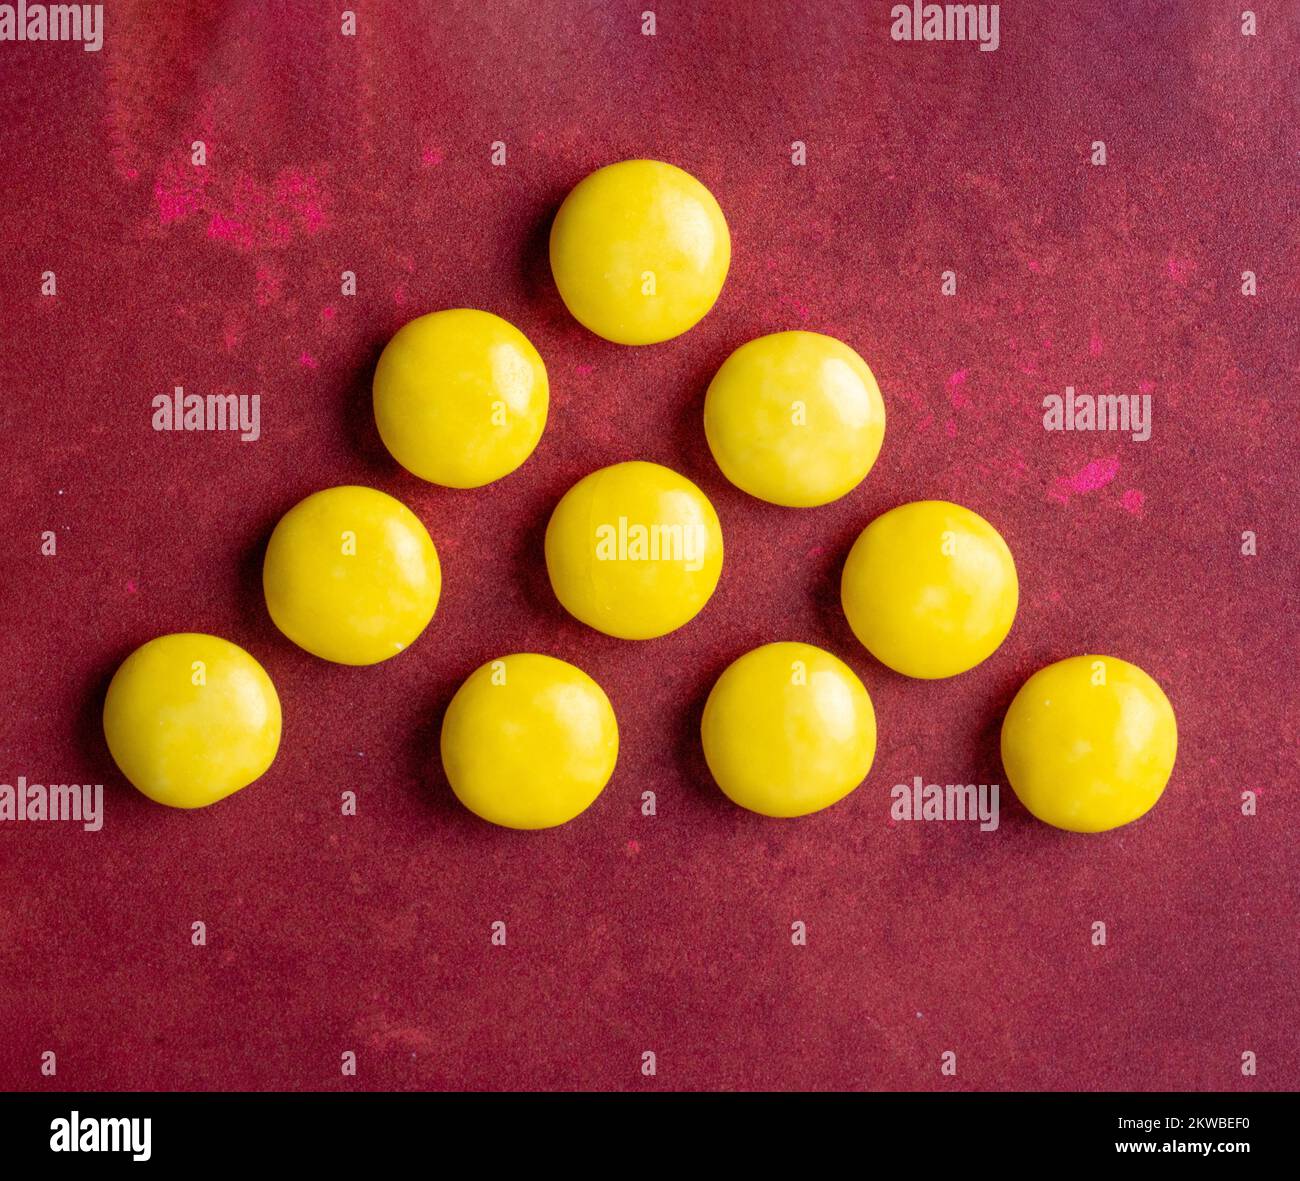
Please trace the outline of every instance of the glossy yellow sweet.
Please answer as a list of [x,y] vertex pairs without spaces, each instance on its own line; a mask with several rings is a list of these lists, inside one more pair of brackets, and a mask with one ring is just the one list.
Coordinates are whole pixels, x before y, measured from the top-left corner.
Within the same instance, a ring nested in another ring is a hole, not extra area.
[[436,549],[422,523],[405,505],[376,489],[356,486],[340,486],[312,494],[289,511],[276,526],[269,543],[263,567],[263,584],[268,610],[277,627],[296,644],[321,658],[346,665],[369,665],[390,658],[412,643],[432,619],[441,590],[441,573]]
[[718,583],[724,548],[719,521],[709,500],[691,481],[662,465],[637,461],[612,465],[586,476],[566,493],[552,514],[545,537],[545,557],[552,586],[561,604],[578,619],[604,633],[624,639],[649,639],[672,631],[689,621],[704,607]]
[[488,312],[470,309],[452,309],[421,316],[402,327],[383,349],[373,380],[373,407],[378,430],[386,447],[403,467],[424,480],[452,488],[474,488],[493,482],[518,468],[533,452],[546,424],[549,399],[547,373],[541,357],[525,336],[509,322]]
[[729,267],[731,248],[728,227],[719,205],[707,188],[685,171],[667,163],[637,159],[606,166],[587,176],[570,192],[557,213],[550,236],[550,263],[559,293],[572,315],[593,333],[620,344],[641,345],[668,340],[688,330],[710,310],[719,295]]
[[125,777],[149,799],[173,807],[188,809],[208,806],[252,783],[270,767],[277,753],[281,734],[281,708],[275,688],[261,665],[248,653],[231,642],[207,634],[185,633],[161,636],[137,648],[119,667],[108,689],[103,714],[104,731],[110,753]]
[[1159,685],[1139,667],[1114,657],[1080,655],[1049,665],[1031,676],[1019,690],[1005,717],[1001,737],[1002,758],[1008,781],[1019,799],[1033,815],[1051,825],[1074,832],[1101,832],[1127,824],[1148,812],[1160,798],[1172,772],[1177,752],[1177,728],[1173,708]]
[[441,753],[444,769],[454,793],[469,810],[492,823],[515,829],[542,829],[566,823],[588,808],[608,783],[617,761],[619,738],[614,710],[600,686],[578,667],[547,655],[515,654],[487,663],[471,674],[455,694],[446,712],[441,733]]
[[823,334],[791,330],[761,337],[742,345],[726,359],[711,382],[704,403],[705,434],[719,468],[734,485],[760,499],[787,507],[811,507],[835,501],[856,487],[872,468],[881,448],[885,427],[885,411],[876,380],[864,360],[850,346]]
[[852,670],[832,654],[806,643],[780,642],[757,647],[736,660],[719,677],[706,702],[700,731],[707,764],[720,788],[735,804],[770,817],[795,817],[822,810],[846,796],[864,780],[872,764],[876,747],[876,721],[869,694]]
[[890,668],[912,677],[928,679],[948,677],[970,669],[992,654],[1010,631],[1018,605],[1018,580],[1011,552],[997,530],[975,512],[945,501],[922,501],[902,505],[879,516],[865,528],[853,546],[842,573],[841,603],[854,634],[874,656]]

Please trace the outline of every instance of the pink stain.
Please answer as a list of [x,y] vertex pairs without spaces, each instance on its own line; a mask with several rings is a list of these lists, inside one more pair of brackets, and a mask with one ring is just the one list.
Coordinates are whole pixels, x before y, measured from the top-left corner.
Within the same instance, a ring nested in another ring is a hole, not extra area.
[[327,224],[327,197],[318,179],[295,167],[281,169],[267,185],[247,173],[224,174],[214,162],[202,167],[191,164],[184,154],[163,163],[153,189],[160,224],[166,226],[196,214],[206,216],[206,234],[213,240],[228,244],[240,251],[286,247],[299,232],[312,236]]
[[1105,486],[1114,480],[1120,467],[1117,455],[1092,461],[1074,475],[1059,477],[1048,491],[1048,497],[1061,503],[1067,503],[1072,495],[1090,492]]
[[427,167],[436,166],[442,163],[444,158],[443,154],[439,149],[432,147],[425,147],[422,152],[421,157],[422,166]]
[[1170,278],[1180,285],[1185,285],[1196,266],[1195,260],[1188,258],[1169,258],[1167,262],[1168,273]]
[[640,853],[640,844],[635,840],[629,840],[627,843],[626,849],[628,856],[634,856]]
[[138,583],[136,579],[130,579],[125,584],[125,589],[128,594],[135,594],[138,590]]
[[1030,260],[1028,263],[1029,270],[1036,273],[1040,271],[1041,268],[1038,260]]
[[947,382],[948,396],[953,407],[958,410],[966,408],[972,404],[970,398],[965,394],[964,389],[968,374],[968,369],[962,369],[952,373]]
[[1095,331],[1091,333],[1089,341],[1089,351],[1091,355],[1097,356],[1102,353],[1104,345],[1100,336]]
[[314,369],[318,368],[318,363],[317,358],[305,351],[300,354],[299,361],[300,365],[307,368]]
[[826,553],[826,548],[822,546],[814,546],[806,552],[806,558],[816,558]]
[[164,174],[155,182],[154,197],[158,208],[160,224],[166,225],[186,217],[200,207],[204,196],[204,186],[207,182],[207,176],[193,169],[188,173],[176,169],[169,174],[165,169]]
[[1121,502],[1124,508],[1131,513],[1140,513],[1144,505],[1145,495],[1140,489],[1128,489],[1121,495]]
[[333,321],[337,314],[337,309],[331,305],[321,308],[321,318],[326,321]]
[[392,291],[394,303],[400,306],[406,302],[406,294],[404,285],[400,285]]
[[1140,394],[1149,394],[1153,392],[1155,388],[1155,382],[1148,380],[1144,380],[1138,383],[1138,389]]
[[594,366],[590,364],[579,364],[575,366],[575,372],[580,376],[586,377],[594,371]]
[[945,423],[945,433],[950,438],[956,437],[957,431],[957,426],[955,420],[950,418]]

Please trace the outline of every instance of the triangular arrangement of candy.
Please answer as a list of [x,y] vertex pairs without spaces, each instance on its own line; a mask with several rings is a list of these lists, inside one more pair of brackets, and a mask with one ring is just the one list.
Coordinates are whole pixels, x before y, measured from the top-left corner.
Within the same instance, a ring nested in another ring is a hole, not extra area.
[[[668,163],[631,159],[599,169],[574,187],[557,213],[549,240],[552,273],[565,306],[586,329],[617,344],[666,342],[690,329],[715,305],[730,266],[730,234],[719,203],[697,179]],[[834,501],[856,487],[874,465],[885,434],[885,407],[870,367],[851,347],[826,335],[792,330],[743,343],[720,367],[706,394],[703,429],[720,470],[740,490],[774,504],[805,509]],[[375,421],[386,448],[412,474],[438,485],[472,489],[510,475],[533,453],[546,425],[549,394],[545,363],[522,331],[489,312],[456,308],[420,316],[396,333],[379,359],[373,385]],[[344,485],[311,494],[282,517],[270,539],[262,572],[266,606],[283,635],[321,659],[352,665],[379,664],[412,644],[433,618],[442,585],[438,553],[422,522],[398,500],[371,488]],[[594,471],[574,485],[556,505],[545,535],[545,559],[552,587],[563,607],[589,627],[629,641],[658,637],[689,623],[714,593],[724,560],[721,526],[706,496],[689,480],[661,464],[629,461]],[[483,665],[456,691],[444,718],[440,751],[449,783],[462,804],[485,820],[518,830],[554,827],[584,812],[612,777],[620,745],[614,710],[600,686],[576,665],[550,656],[512,653]],[[877,660],[907,677],[953,677],[989,658],[1009,633],[1018,607],[1019,585],[1011,551],[990,522],[956,503],[925,501],[897,506],[865,526],[844,563],[840,597],[852,631]],[[1003,721],[1002,754],[1008,781],[1031,814],[1061,829],[1094,833],[1126,824],[1154,807],[1172,772],[1178,739],[1173,711],[1162,689],[1141,669],[1115,657],[1080,655],[1044,667],[1023,684]],[[270,768],[280,744],[281,704],[270,678],[250,653],[218,636],[182,632],[150,640],[124,660],[109,688],[103,715],[108,748],[125,776],[148,798],[181,809],[207,806],[250,784]],[[831,806],[865,781],[878,741],[873,703],[858,676],[834,654],[805,643],[775,642],[741,655],[718,678],[704,708],[700,736],[707,764],[721,790],[736,804],[770,817],[797,817]]]

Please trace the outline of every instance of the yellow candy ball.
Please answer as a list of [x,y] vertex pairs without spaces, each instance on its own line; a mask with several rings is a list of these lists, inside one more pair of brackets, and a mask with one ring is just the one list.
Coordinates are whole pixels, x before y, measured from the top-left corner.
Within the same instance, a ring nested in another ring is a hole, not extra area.
[[534,451],[546,424],[549,400],[547,373],[540,355],[524,335],[506,320],[485,311],[455,308],[426,315],[409,322],[394,335],[381,354],[373,381],[373,408],[378,429],[385,446],[404,468],[426,481],[453,488],[475,488],[501,478],[518,468]]
[[484,664],[463,683],[448,706],[441,732],[441,757],[450,786],[463,804],[482,819],[513,829],[542,829],[566,823],[589,807],[608,783],[617,761],[619,738],[614,710],[602,688],[581,669],[551,656],[518,653]]
[[552,514],[545,537],[545,557],[552,587],[561,604],[577,619],[609,635],[627,639],[649,639],[672,631],[689,621],[704,607],[718,583],[724,548],[719,521],[709,500],[690,480],[661,465],[639,461],[616,464],[587,475],[566,493]]
[[293,642],[321,658],[346,665],[370,665],[401,652],[419,636],[434,614],[441,588],[441,573],[436,549],[422,523],[407,507],[388,495],[369,487],[341,486],[314,493],[291,509],[278,523],[270,539],[263,567],[263,584],[268,610],[277,627]]
[[842,605],[854,634],[879,661],[896,671],[915,678],[932,679],[954,676],[979,664],[996,650],[1011,629],[1018,603],[1018,580],[1011,552],[995,527],[967,508],[945,501],[920,501],[900,506],[874,519],[856,540],[844,567],[841,584]]
[[642,345],[668,340],[687,331],[709,312],[720,292],[730,264],[730,234],[720,207],[708,189],[688,173],[672,165],[652,160],[628,160],[601,168],[577,184],[558,210],[550,236],[550,263],[557,287],[572,316],[594,333],[617,344]]
[[126,778],[147,797],[161,804],[187,809],[209,806],[255,781],[270,767],[277,753],[281,734],[281,708],[275,688],[261,665],[247,652],[229,641],[207,634],[185,633],[161,636],[139,647],[120,665],[108,689],[103,715],[104,734],[112,757]]
[[732,483],[759,499],[787,507],[809,507],[830,503],[852,490],[869,473],[881,449],[885,427],[885,410],[876,381],[867,364],[851,347],[827,335],[791,330],[762,337],[740,346],[721,366],[708,389],[704,410],[705,435],[719,468]]
[[850,668],[832,654],[806,643],[778,642],[759,647],[738,658],[720,675],[707,700],[700,729],[706,762],[719,787],[735,804],[770,817],[796,817],[822,810],[846,796],[864,780],[872,764],[876,747],[876,716],[867,690]]
[[1018,798],[1033,815],[1052,826],[1075,832],[1101,832],[1127,824],[1148,812],[1160,798],[1172,772],[1177,752],[1177,726],[1172,706],[1158,684],[1139,667],[1114,657],[1080,655],[1049,665],[1031,676],[1020,689],[1007,712],[1001,735],[1002,758],[1007,777]]

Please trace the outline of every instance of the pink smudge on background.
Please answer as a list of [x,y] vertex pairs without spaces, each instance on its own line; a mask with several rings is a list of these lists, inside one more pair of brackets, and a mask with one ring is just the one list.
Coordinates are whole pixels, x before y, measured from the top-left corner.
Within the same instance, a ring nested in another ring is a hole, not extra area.
[[1140,394],[1149,394],[1153,392],[1155,388],[1155,383],[1150,380],[1144,380],[1138,383],[1138,389]]
[[1072,495],[1091,492],[1105,486],[1115,479],[1119,468],[1119,461],[1116,455],[1092,461],[1073,475],[1059,477],[1048,491],[1048,497],[1061,503],[1067,503]]
[[204,198],[204,188],[209,177],[195,169],[188,173],[175,169],[169,172],[165,167],[163,173],[154,184],[154,197],[159,213],[159,219],[163,226],[184,218],[199,208]]
[[580,376],[584,377],[590,375],[594,370],[594,366],[590,364],[579,364],[575,366],[575,372]]
[[1181,285],[1186,285],[1191,273],[1196,267],[1195,260],[1188,258],[1168,258],[1167,263],[1168,274],[1173,281]]
[[1124,508],[1131,513],[1139,513],[1143,508],[1145,496],[1141,490],[1135,489],[1128,489],[1121,495],[1121,502]]
[[968,369],[962,369],[952,373],[947,382],[948,397],[954,409],[964,409],[972,404],[970,398],[965,394],[964,389],[968,374]]
[[321,319],[328,321],[333,321],[338,311],[332,305],[321,308]]
[[1095,331],[1091,333],[1089,341],[1089,351],[1091,355],[1096,356],[1101,354],[1104,346],[1101,338]]
[[138,584],[136,579],[130,579],[125,584],[125,589],[128,594],[135,594],[138,590]]
[[955,420],[950,418],[945,423],[945,432],[948,437],[951,438],[955,437],[957,433],[957,426]]
[[424,167],[427,167],[439,165],[444,159],[442,152],[438,149],[433,147],[425,147],[422,152],[421,158],[421,162]]
[[161,226],[166,226],[195,215],[206,215],[208,237],[242,251],[286,247],[299,231],[311,235],[322,229],[327,222],[326,195],[318,179],[298,168],[285,167],[267,184],[247,173],[223,174],[214,163],[196,167],[183,155],[164,160],[152,190]]
[[1033,272],[1039,272],[1041,268],[1038,260],[1030,260],[1028,263],[1028,268]]
[[638,841],[634,840],[629,840],[627,843],[626,849],[629,856],[634,856],[640,852],[640,846]]
[[300,365],[309,368],[314,369],[318,368],[318,362],[315,357],[305,351],[300,354],[299,361]]

